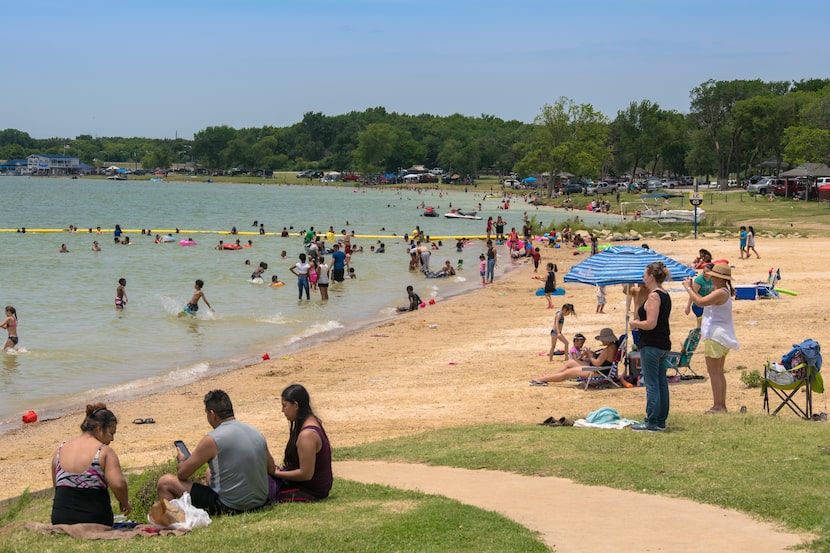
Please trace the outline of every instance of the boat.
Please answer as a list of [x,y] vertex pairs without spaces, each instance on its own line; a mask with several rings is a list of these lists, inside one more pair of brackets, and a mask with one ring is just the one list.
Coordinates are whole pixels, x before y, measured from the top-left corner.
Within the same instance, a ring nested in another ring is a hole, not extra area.
[[122,174],[115,174],[105,177],[109,180],[113,180],[124,181],[128,180],[126,176]]
[[638,202],[621,202],[621,211],[624,218],[631,216],[636,220],[638,219],[660,223],[682,223],[693,224],[695,221],[695,215],[698,223],[702,222],[705,217],[705,211],[701,208],[697,206],[696,210],[673,209],[666,209],[664,204],[657,202],[648,202],[644,199]]
[[444,214],[444,218],[459,219],[464,219],[481,220],[481,216],[477,216],[476,212],[464,212],[460,210],[454,209],[449,212]]
[[[661,210],[655,209],[648,209],[640,212],[640,219],[654,221],[661,223],[688,223],[690,224],[695,222],[695,210],[665,209]],[[705,217],[705,212],[702,208],[697,208],[696,219],[698,223],[702,222]]]
[[433,207],[426,207],[425,211],[423,212],[422,216],[429,217],[437,217],[438,213],[435,211]]

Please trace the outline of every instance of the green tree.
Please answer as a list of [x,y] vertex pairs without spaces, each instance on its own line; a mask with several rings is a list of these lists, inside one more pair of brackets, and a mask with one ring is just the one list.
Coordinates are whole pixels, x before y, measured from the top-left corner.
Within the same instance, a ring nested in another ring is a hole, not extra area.
[[548,196],[552,193],[553,185],[564,170],[577,175],[593,176],[598,175],[603,165],[611,157],[608,143],[609,127],[607,118],[596,110],[589,104],[578,104],[567,98],[561,96],[554,105],[545,105],[534,120],[535,132],[531,150],[522,161],[521,166],[530,171],[537,172],[550,171],[551,180],[548,184]]
[[206,166],[213,168],[221,168],[223,160],[223,153],[231,141],[236,138],[237,134],[236,130],[226,125],[214,127],[209,127],[194,134],[194,138],[192,152],[197,162]]
[[830,159],[830,130],[796,126],[787,128],[784,133],[784,160],[793,165],[804,163],[827,163]]
[[391,125],[384,123],[370,124],[358,134],[358,145],[352,154],[358,169],[364,173],[379,173],[386,170],[395,150],[398,146],[399,136],[397,129]]
[[717,176],[722,183],[728,179],[731,165],[735,158],[740,138],[744,128],[734,120],[733,106],[739,101],[755,96],[772,94],[771,87],[759,80],[715,81],[710,79],[691,91],[690,119],[697,128],[705,131],[709,139],[709,147],[713,148],[717,169]]

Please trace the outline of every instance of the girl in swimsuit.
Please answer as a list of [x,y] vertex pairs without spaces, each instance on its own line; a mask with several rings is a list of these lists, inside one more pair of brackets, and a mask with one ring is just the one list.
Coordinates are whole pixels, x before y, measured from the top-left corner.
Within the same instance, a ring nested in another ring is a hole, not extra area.
[[564,344],[564,351],[567,352],[569,348],[569,343],[562,331],[565,316],[575,315],[575,309],[572,303],[567,303],[563,305],[561,310],[556,311],[554,319],[554,326],[550,332],[551,340],[551,348],[548,354],[549,359],[552,361],[555,354],[556,343],[560,341]]
[[18,344],[17,325],[18,320],[17,317],[16,310],[13,306],[9,305],[5,307],[6,319],[0,324],[0,328],[3,328],[7,330],[8,336],[4,346],[4,350],[9,351],[13,351]]

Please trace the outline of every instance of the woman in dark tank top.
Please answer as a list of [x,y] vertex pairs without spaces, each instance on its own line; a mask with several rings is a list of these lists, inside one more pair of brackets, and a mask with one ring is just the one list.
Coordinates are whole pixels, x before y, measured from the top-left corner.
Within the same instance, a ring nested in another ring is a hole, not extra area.
[[631,328],[639,330],[640,365],[646,390],[646,416],[643,423],[631,426],[633,430],[656,432],[665,430],[669,409],[669,394],[666,370],[668,363],[668,355],[671,349],[669,318],[671,311],[671,299],[662,286],[664,281],[670,278],[670,272],[662,262],[648,264],[644,272],[643,281],[649,293],[645,303],[636,310],[635,319],[630,323]]

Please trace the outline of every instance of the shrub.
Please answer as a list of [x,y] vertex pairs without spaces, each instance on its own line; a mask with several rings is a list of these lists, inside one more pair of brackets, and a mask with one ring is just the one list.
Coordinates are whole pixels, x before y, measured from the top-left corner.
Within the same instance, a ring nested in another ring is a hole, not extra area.
[[751,388],[756,388],[761,386],[762,376],[758,370],[747,371],[745,370],[741,372],[740,381],[744,383],[746,387]]

